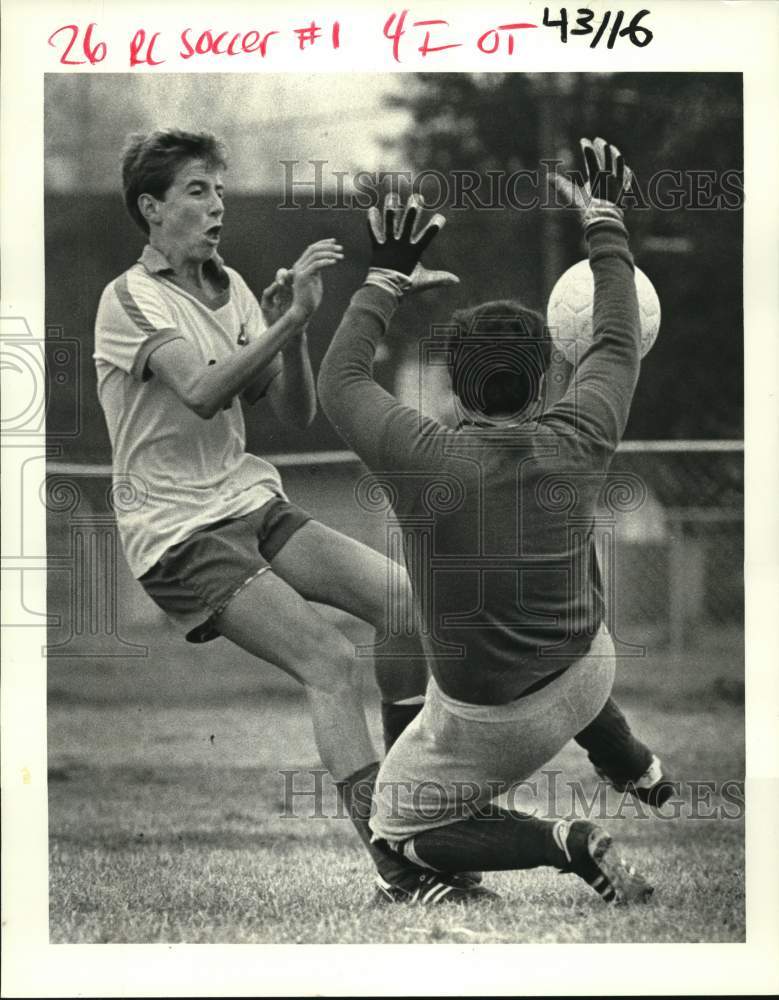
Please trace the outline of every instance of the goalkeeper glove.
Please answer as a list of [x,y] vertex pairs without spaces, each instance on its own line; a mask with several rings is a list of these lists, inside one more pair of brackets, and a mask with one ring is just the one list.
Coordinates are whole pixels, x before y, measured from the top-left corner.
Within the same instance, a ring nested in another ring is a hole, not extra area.
[[584,159],[586,178],[585,184],[581,188],[562,175],[556,173],[550,178],[569,206],[575,207],[580,213],[586,236],[592,229],[605,224],[617,227],[627,234],[623,221],[623,212],[619,204],[625,193],[630,190],[632,172],[625,162],[618,148],[598,137],[593,141],[582,138],[580,144]]
[[390,193],[385,197],[381,213],[375,206],[368,210],[367,220],[372,252],[365,284],[372,284],[387,290],[399,298],[406,292],[418,292],[429,288],[459,284],[459,277],[449,272],[428,270],[420,261],[422,254],[446,223],[445,217],[437,213],[421,228],[416,223],[425,200],[419,195],[411,195],[404,207],[396,194]]

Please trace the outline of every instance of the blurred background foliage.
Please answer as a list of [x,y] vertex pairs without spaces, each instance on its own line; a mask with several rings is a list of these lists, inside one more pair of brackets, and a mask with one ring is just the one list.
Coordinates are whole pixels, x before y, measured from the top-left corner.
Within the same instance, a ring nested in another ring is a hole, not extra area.
[[[512,207],[497,181],[497,200],[489,198],[486,179],[536,169],[543,158],[577,167],[580,135],[602,135],[620,146],[634,169],[643,195],[659,170],[683,171],[687,201],[696,182],[710,200],[725,197],[732,207],[637,207],[629,216],[635,258],[657,286],[664,314],[659,341],[644,362],[627,435],[634,438],[739,438],[743,432],[742,216],[731,178],[743,169],[742,80],[739,74],[434,74],[310,76],[274,74],[48,75],[46,81],[46,323],[74,343],[71,380],[51,385],[47,427],[54,438],[78,410],[80,433],[63,441],[62,459],[108,461],[108,440],[97,410],[92,352],[94,315],[102,288],[138,257],[144,238],[124,214],[118,177],[118,157],[127,132],[167,126],[212,130],[224,138],[230,150],[227,210],[222,252],[259,294],[278,266],[289,264],[310,240],[334,234],[345,243],[348,259],[329,279],[325,300],[311,327],[312,354],[317,365],[368,261],[362,209],[338,205],[338,185],[348,204],[356,171],[379,171],[441,172],[418,182],[448,216],[449,225],[430,252],[431,263],[457,270],[463,283],[452,293],[427,295],[404,306],[377,370],[381,380],[420,406],[419,341],[435,323],[444,323],[454,308],[491,298],[514,296],[541,310],[558,274],[585,254],[577,224],[568,212]],[[340,447],[340,442],[321,415],[304,438],[279,427],[263,413],[250,421],[250,447],[271,452]],[[294,189],[299,208],[284,209],[285,160],[295,161],[294,179],[313,182],[316,160],[323,161],[319,204],[311,184]],[[485,208],[457,193],[455,174],[464,170],[486,180],[476,195]],[[713,171],[713,181],[695,180],[694,171]],[[534,189],[520,184],[519,197],[530,200]]]
[[[651,205],[628,215],[635,258],[657,286],[663,310],[660,340],[644,363],[628,431],[631,437],[741,437],[743,429],[742,211],[691,206],[717,200],[735,207],[740,199],[729,196],[722,178],[743,171],[742,78],[738,74],[652,73],[580,74],[419,74],[388,99],[392,108],[409,111],[411,122],[400,142],[404,158],[416,170],[500,172],[534,169],[543,158],[579,167],[578,138],[599,135],[619,145],[635,172],[637,185],[648,203],[653,179],[660,171],[683,171],[688,204],[667,211]],[[575,220],[548,211],[547,225],[541,227],[541,282],[530,290],[531,305],[541,306],[561,271],[583,253]],[[511,259],[512,248],[490,240],[469,267],[496,267],[496,255]],[[657,185],[667,205],[671,181]],[[694,174],[704,171],[713,173],[713,183]],[[696,184],[702,196],[693,196]]]

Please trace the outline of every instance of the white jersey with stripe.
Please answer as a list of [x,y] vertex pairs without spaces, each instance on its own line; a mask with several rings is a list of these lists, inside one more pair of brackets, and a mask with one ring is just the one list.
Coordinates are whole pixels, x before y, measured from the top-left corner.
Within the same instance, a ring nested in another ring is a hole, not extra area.
[[[266,328],[258,302],[240,275],[216,258],[208,263],[224,291],[211,307],[204,304],[169,280],[170,266],[162,254],[148,246],[139,261],[106,287],[101,298],[96,319],[95,346],[98,392],[112,445],[115,506],[118,526],[128,564],[135,577],[141,577],[171,547],[204,526],[257,509],[273,497],[284,495],[276,467],[245,451],[245,424],[238,398],[208,421],[199,417],[149,369],[148,360],[153,351],[170,340],[184,339],[193,347],[205,365],[217,362],[264,335]],[[280,370],[278,355],[264,372],[263,392]]]

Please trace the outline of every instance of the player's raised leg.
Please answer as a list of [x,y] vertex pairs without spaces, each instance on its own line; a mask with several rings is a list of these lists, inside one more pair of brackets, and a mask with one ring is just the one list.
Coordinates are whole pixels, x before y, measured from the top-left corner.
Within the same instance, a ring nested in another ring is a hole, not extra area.
[[364,775],[373,775],[378,767],[377,756],[367,729],[359,681],[360,663],[355,659],[352,645],[338,629],[328,623],[302,596],[270,569],[257,576],[235,595],[215,621],[221,634],[249,652],[281,668],[303,685],[311,709],[315,739],[320,756],[347,802],[348,811],[379,872],[393,879],[402,877],[410,866],[381,847],[372,845],[368,827],[369,809],[365,814],[351,807],[351,796],[366,799],[369,805],[373,785],[360,789]]
[[375,550],[312,519],[292,536],[272,561],[274,571],[307,599],[339,608],[373,625],[375,629],[374,670],[382,701],[382,716],[386,750],[390,747],[422,707],[427,679],[427,667],[413,620],[412,595],[405,568],[388,560]]
[[[274,570],[310,599],[337,607],[373,624],[376,631],[374,670],[382,701],[382,719],[385,749],[389,750],[423,708],[428,672],[417,631],[413,626],[412,592],[404,567],[390,562],[374,550],[315,521],[308,521],[284,546],[273,561]],[[494,894],[480,886],[480,872],[452,870],[454,884],[446,895],[462,899],[472,894],[474,899],[483,899]],[[377,768],[365,773],[366,783],[376,779]],[[432,893],[434,886],[427,885],[424,891]]]
[[220,633],[249,652],[280,667],[304,686],[311,710],[317,747],[321,758],[334,780],[347,812],[382,878],[401,885],[422,884],[449,889],[457,898],[466,900],[476,896],[491,898],[495,894],[475,887],[461,887],[431,876],[381,843],[373,843],[369,826],[374,779],[379,766],[366,724],[359,681],[360,664],[348,639],[313,609],[303,597],[270,569],[257,576],[235,595],[215,620]]
[[279,667],[301,683],[312,706],[315,736],[322,761],[336,781],[343,778],[376,758],[363,713],[358,675],[359,663],[354,659],[352,646],[343,634],[331,625],[291,587],[270,569],[256,577],[235,595],[215,621],[221,634],[249,652]]

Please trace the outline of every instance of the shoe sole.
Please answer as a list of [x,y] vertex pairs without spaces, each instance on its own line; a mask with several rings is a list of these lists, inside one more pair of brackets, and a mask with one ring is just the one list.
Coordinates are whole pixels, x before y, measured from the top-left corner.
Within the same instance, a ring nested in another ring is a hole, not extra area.
[[604,829],[596,828],[589,835],[587,847],[591,863],[587,871],[579,872],[585,881],[599,894],[604,901],[612,905],[624,905],[635,902],[648,903],[655,889],[631,866],[627,865],[615,852],[611,836]]

